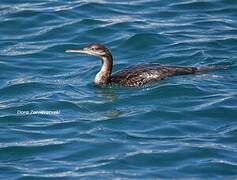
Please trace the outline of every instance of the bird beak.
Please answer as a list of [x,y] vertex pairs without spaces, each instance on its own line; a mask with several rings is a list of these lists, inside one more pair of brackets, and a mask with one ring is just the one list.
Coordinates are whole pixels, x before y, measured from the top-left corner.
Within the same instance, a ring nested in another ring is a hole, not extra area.
[[96,55],[92,52],[90,52],[92,51],[87,48],[82,48],[84,49],[69,49],[64,52],[69,53],[78,53],[90,55]]
[[64,52],[69,53],[82,53],[87,54],[87,50],[81,49],[69,49]]

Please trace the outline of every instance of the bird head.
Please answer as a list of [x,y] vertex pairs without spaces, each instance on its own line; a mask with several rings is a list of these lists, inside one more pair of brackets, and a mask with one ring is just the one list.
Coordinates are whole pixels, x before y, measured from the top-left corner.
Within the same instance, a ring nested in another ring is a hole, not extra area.
[[91,44],[81,49],[69,49],[64,52],[71,53],[79,53],[91,55],[96,56],[100,56],[98,57],[109,55],[111,56],[111,52],[103,45],[99,44]]

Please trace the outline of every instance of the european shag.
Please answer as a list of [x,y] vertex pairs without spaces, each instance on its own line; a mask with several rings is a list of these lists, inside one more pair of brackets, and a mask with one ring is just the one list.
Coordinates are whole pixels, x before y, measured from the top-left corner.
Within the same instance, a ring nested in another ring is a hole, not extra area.
[[95,84],[100,86],[107,85],[120,85],[130,87],[136,87],[144,85],[150,83],[158,81],[171,76],[180,75],[194,74],[200,72],[206,71],[212,69],[216,69],[212,67],[203,67],[199,68],[195,67],[190,67],[176,66],[156,64],[152,63],[153,64],[142,64],[130,66],[126,68],[112,74],[113,61],[113,57],[109,49],[104,46],[105,45],[99,44],[92,44],[88,46],[81,49],[70,49],[65,52],[72,53],[79,53],[91,55],[96,56],[100,58],[102,62],[102,67],[95,77]]

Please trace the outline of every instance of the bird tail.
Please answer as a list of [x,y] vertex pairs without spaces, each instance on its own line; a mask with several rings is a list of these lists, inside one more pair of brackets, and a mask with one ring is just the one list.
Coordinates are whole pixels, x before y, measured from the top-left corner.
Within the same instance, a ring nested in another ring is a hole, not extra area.
[[223,70],[228,68],[230,66],[226,65],[211,65],[213,66],[209,66],[199,67],[196,72],[199,73],[205,73],[210,71],[219,70]]

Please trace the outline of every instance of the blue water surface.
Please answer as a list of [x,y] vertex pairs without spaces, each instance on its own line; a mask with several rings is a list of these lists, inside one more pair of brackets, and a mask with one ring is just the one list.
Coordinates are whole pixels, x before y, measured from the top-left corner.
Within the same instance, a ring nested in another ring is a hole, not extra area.
[[[1,0],[0,5],[0,179],[159,179],[210,178],[237,179],[237,13],[237,0],[143,0],[125,1],[115,0],[20,0]],[[140,88],[128,88],[116,87],[98,88],[93,84],[93,80],[101,65],[98,58],[65,53],[65,49],[81,47],[94,42],[102,43],[111,49],[114,57],[114,71],[139,63],[155,63],[190,66],[226,65],[227,69],[201,74],[168,78],[152,86]]]

